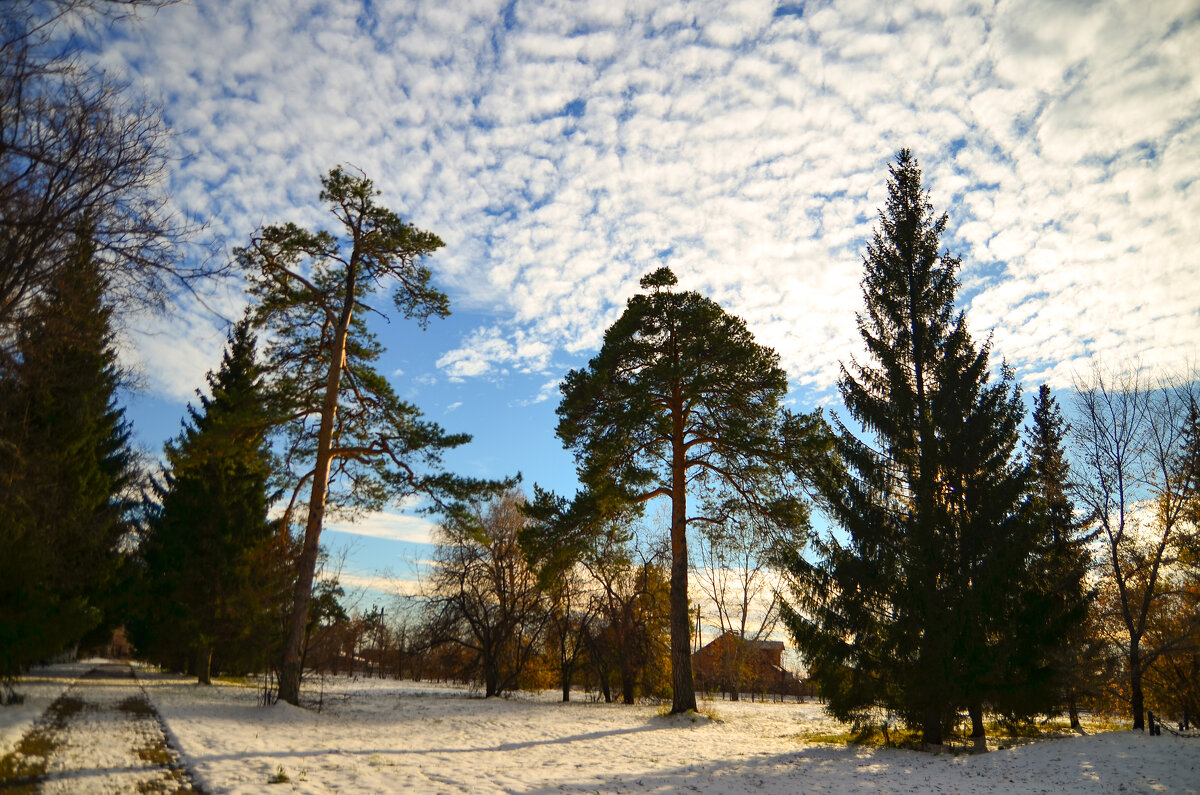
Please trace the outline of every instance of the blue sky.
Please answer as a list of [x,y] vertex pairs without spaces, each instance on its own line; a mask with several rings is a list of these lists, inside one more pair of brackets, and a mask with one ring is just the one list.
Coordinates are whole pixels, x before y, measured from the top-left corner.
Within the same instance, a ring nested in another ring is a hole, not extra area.
[[[1094,362],[1175,370],[1195,359],[1200,315],[1200,11],[1194,0],[1138,2],[769,2],[558,2],[295,0],[208,0],[168,8],[95,35],[96,61],[163,104],[175,137],[170,189],[179,210],[208,224],[198,241],[232,249],[262,223],[327,224],[317,200],[319,176],[338,163],[354,164],[375,180],[386,204],[447,242],[430,264],[455,313],[423,332],[399,319],[380,333],[396,388],[448,429],[473,433],[476,441],[448,459],[464,475],[512,475],[564,490],[573,488],[572,462],[553,437],[556,385],[568,369],[585,363],[645,272],[667,263],[686,288],[701,290],[747,321],[759,340],[779,350],[801,410],[834,401],[838,364],[862,349],[854,329],[863,247],[883,199],[887,164],[901,146],[917,152],[936,208],[951,216],[945,245],[963,260],[961,302],[978,337],[988,334],[1029,389],[1044,381],[1062,389]],[[213,315],[186,298],[165,317],[135,318],[125,337],[127,361],[140,368],[145,388],[129,405],[141,442],[154,451],[177,430],[184,404],[218,360],[225,330]],[[355,541],[346,574],[365,584],[379,571],[406,575],[408,560],[428,556],[426,521],[381,515],[327,537],[334,547]],[[234,318],[243,299],[228,287],[207,301]]]

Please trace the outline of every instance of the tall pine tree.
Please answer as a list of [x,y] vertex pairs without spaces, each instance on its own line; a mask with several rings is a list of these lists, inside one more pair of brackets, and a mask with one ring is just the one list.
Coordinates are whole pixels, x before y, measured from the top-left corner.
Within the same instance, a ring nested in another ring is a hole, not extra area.
[[209,683],[214,652],[224,649],[226,662],[237,657],[235,645],[249,643],[252,635],[269,631],[272,622],[265,619],[272,606],[269,547],[282,543],[268,517],[268,480],[273,466],[267,436],[272,423],[249,321],[244,319],[231,330],[219,370],[207,376],[211,397],[199,393],[199,408],[190,405],[182,433],[166,446],[167,469],[156,488],[160,502],[143,549],[147,577],[150,614],[144,617],[139,640],[153,648],[163,660],[179,666],[181,653],[194,655],[190,661],[200,682]]
[[848,537],[845,543],[833,535],[818,541],[816,563],[792,555],[788,566],[795,577],[794,603],[785,607],[783,616],[836,716],[862,723],[881,707],[921,731],[925,742],[938,745],[962,706],[971,712],[974,736],[982,737],[982,705],[994,702],[1032,651],[1015,642],[1030,574],[1026,562],[1035,542],[1026,504],[1027,472],[1015,459],[1021,414],[1019,394],[1006,367],[997,383],[990,382],[989,345],[975,346],[967,330],[964,315],[953,308],[960,260],[938,251],[948,216],[936,216],[922,187],[919,165],[910,152],[902,149],[890,171],[887,202],[864,258],[864,310],[857,322],[872,363],[844,366],[839,387],[850,416],[875,438],[872,445],[838,422],[834,448],[837,467],[815,467],[822,504]]
[[[661,497],[670,501],[672,714],[697,708],[691,662],[688,525],[697,519],[688,508],[688,492],[712,489],[733,495],[751,511],[773,524],[799,524],[805,517],[798,500],[777,484],[776,464],[780,457],[780,432],[786,416],[780,405],[788,382],[774,351],[757,343],[743,321],[699,293],[673,289],[678,281],[664,266],[642,278],[641,286],[650,292],[632,296],[620,318],[606,331],[602,348],[585,368],[570,371],[564,380],[557,432],[564,445],[574,451],[580,480],[586,489],[575,501],[611,515]],[[578,529],[559,523],[570,534]]]
[[70,267],[62,269],[43,297],[34,303],[30,318],[17,339],[17,354],[5,369],[0,386],[0,485],[5,497],[0,502],[0,638],[0,677],[10,678],[28,664],[68,649],[106,620],[101,597],[120,565],[120,545],[128,530],[129,492],[135,473],[129,442],[131,430],[114,398],[121,379],[111,328],[111,308],[104,303],[105,283],[86,232],[78,236]]

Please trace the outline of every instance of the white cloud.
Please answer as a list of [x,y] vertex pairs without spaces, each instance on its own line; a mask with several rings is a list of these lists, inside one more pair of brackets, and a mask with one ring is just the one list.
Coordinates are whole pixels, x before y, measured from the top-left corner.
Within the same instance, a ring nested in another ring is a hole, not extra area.
[[414,515],[391,512],[376,512],[368,515],[354,522],[338,522],[326,524],[326,529],[344,533],[388,540],[427,544],[432,543],[430,535],[436,523],[424,517]]
[[518,405],[527,406],[541,403],[556,397],[560,394],[560,386],[563,379],[555,378],[543,384],[533,398],[517,401]]
[[419,596],[422,592],[420,581],[377,575],[365,575],[342,572],[338,578],[339,584],[346,590],[357,589],[372,590],[387,594],[401,596]]
[[443,369],[451,380],[461,380],[465,378],[495,373],[507,373],[510,366],[520,372],[543,371],[546,367],[552,350],[550,345],[544,341],[532,338],[525,330],[517,329],[508,335],[497,327],[476,329],[463,342],[462,347],[451,350],[438,359],[437,366]]
[[[1138,352],[1172,363],[1193,351],[1200,327],[1200,227],[1193,223],[1200,198],[1200,30],[1188,0],[1158,3],[1150,14],[1141,3],[926,2],[897,8],[870,2],[833,2],[776,20],[765,1],[634,4],[516,4],[506,13],[497,2],[445,5],[424,0],[380,10],[373,31],[357,23],[358,3],[308,5],[230,0],[170,8],[150,17],[129,38],[107,42],[102,59],[166,99],[181,156],[171,180],[178,201],[211,222],[211,234],[234,245],[262,220],[324,224],[314,200],[316,177],[337,162],[352,161],[375,177],[386,202],[448,242],[436,262],[458,305],[491,317],[437,361],[448,379],[548,372],[556,352],[581,353],[595,347],[643,273],[662,263],[748,321],[761,340],[776,347],[795,382],[827,388],[840,362],[862,347],[855,332],[861,252],[882,201],[887,162],[901,145],[916,149],[936,206],[950,213],[950,248],[963,257],[973,327],[995,330],[995,350],[1029,378],[1062,371],[1062,363]],[[149,340],[138,345],[159,389],[179,395],[214,347],[201,333],[176,349]]]

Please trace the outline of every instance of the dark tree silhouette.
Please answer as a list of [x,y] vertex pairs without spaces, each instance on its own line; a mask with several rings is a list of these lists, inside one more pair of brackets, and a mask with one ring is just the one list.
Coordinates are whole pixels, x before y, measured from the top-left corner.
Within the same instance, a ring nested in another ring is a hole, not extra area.
[[1041,671],[1035,660],[1046,651],[1040,644],[1022,644],[1016,634],[1029,617],[1036,533],[1027,511],[1027,472],[1015,457],[1022,411],[1018,392],[1006,367],[997,383],[989,383],[989,346],[976,347],[954,305],[960,261],[938,251],[948,217],[933,215],[915,158],[905,149],[891,168],[887,202],[864,258],[864,309],[857,322],[872,363],[844,366],[840,386],[849,415],[876,438],[874,448],[839,422],[833,456],[811,465],[820,501],[849,538],[844,542],[831,535],[820,542],[815,563],[793,554],[794,604],[784,606],[783,615],[835,715],[863,723],[875,707],[884,707],[920,729],[926,742],[939,745],[958,708],[968,707],[974,736],[982,742],[982,706],[1001,697],[1000,684]]
[[199,393],[199,408],[189,407],[183,430],[166,448],[166,471],[156,489],[159,504],[143,545],[147,591],[143,607],[150,612],[147,641],[165,642],[169,648],[185,648],[194,655],[193,663],[200,683],[210,683],[213,650],[237,643],[256,643],[282,611],[282,605],[268,587],[272,584],[271,547],[281,546],[277,524],[268,521],[268,482],[273,464],[268,442],[273,421],[248,319],[232,328],[219,370],[206,376],[212,396]]
[[97,266],[86,233],[80,233],[72,264],[33,304],[16,346],[18,362],[0,384],[0,488],[4,495],[0,507],[0,639],[0,677],[9,679],[30,663],[65,650],[107,619],[101,598],[121,563],[121,543],[130,530],[131,489],[137,475],[129,442],[131,430],[114,398],[121,379],[111,327],[112,310],[104,303],[105,281]]

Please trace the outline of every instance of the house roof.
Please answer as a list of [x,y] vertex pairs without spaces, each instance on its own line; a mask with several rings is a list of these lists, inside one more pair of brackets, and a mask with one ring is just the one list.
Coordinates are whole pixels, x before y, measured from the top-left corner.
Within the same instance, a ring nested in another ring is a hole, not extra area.
[[750,648],[757,651],[781,651],[786,647],[782,641],[758,640],[743,641],[736,633],[730,632],[725,632],[701,648],[706,649],[711,647],[719,642],[743,642]]

